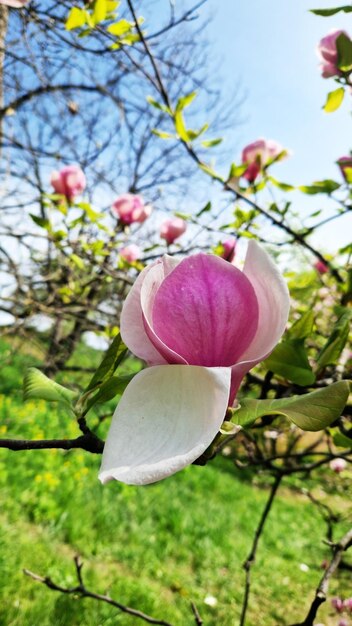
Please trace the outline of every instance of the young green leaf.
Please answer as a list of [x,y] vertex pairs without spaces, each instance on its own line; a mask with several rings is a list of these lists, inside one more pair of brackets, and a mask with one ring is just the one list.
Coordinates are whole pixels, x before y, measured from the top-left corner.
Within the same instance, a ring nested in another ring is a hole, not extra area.
[[98,391],[94,396],[89,399],[85,407],[85,414],[94,406],[102,403],[107,402],[112,399],[117,395],[121,395],[123,393],[127,386],[134,376],[135,375],[121,376],[114,376],[109,379],[103,384],[101,386]]
[[189,141],[189,137],[187,131],[181,111],[176,111],[174,121],[175,121],[175,125],[176,131],[178,135],[183,141],[187,142]]
[[51,226],[50,222],[48,219],[44,218],[31,214],[30,215],[31,219],[39,226],[47,230],[50,230]]
[[313,182],[312,185],[299,186],[298,189],[304,193],[309,195],[313,195],[321,193],[330,194],[340,188],[341,185],[335,181],[330,179],[325,179],[327,180],[317,181]]
[[328,9],[314,9],[309,11],[313,13],[314,14],[319,16],[328,17],[333,16],[339,12],[343,12],[348,13],[352,12],[352,6],[350,5],[344,5],[344,6]]
[[314,391],[310,393],[289,398],[269,400],[261,400],[249,399],[241,400],[241,407],[234,412],[232,419],[233,422],[244,427],[252,425],[259,418],[266,415],[283,415],[289,419],[303,430],[316,432],[327,427],[340,417],[348,399],[350,389],[350,385],[349,381],[340,381],[324,388]]
[[23,383],[23,392],[25,400],[32,399],[42,399],[51,402],[60,402],[70,406],[77,395],[77,394],[45,376],[41,371],[33,367],[28,369],[25,375]]
[[217,138],[215,139],[202,141],[201,144],[203,147],[207,148],[214,147],[220,144],[223,140],[223,138]]
[[276,347],[272,353],[263,363],[268,370],[292,382],[301,386],[307,386],[315,383],[315,376],[310,366],[304,345],[304,341],[301,339],[294,338],[284,340]]
[[95,25],[105,20],[108,11],[107,0],[95,0],[94,5],[93,14],[93,18]]
[[350,329],[350,317],[348,313],[344,313],[336,323],[331,334],[326,343],[323,347],[317,358],[317,367],[319,371],[328,365],[335,364],[338,360],[348,338]]
[[341,33],[336,40],[336,47],[338,54],[338,68],[344,72],[350,72],[352,69],[352,42],[350,38],[345,34]]
[[344,97],[344,89],[345,88],[341,87],[333,91],[328,93],[327,95],[327,99],[325,105],[323,106],[323,110],[328,113],[336,111],[340,106],[342,104]]
[[176,111],[181,111],[185,108],[190,105],[197,95],[197,91],[194,91],[190,93],[179,99],[176,105]]
[[120,334],[118,334],[109,347],[102,361],[86,389],[86,392],[91,390],[103,384],[112,377],[116,369],[123,359],[127,351],[126,347],[122,342]]
[[78,8],[74,6],[70,11],[67,19],[65,25],[66,30],[72,30],[84,26],[87,22],[87,12],[83,9]]
[[314,322],[314,313],[312,310],[308,310],[292,325],[288,332],[288,337],[296,339],[304,339],[310,336],[313,328]]

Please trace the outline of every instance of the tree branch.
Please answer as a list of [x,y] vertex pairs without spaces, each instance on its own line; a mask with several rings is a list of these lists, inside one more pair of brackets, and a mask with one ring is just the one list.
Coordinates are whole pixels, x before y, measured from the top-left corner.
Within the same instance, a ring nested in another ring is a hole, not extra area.
[[61,449],[65,450],[76,449],[82,449],[95,454],[102,454],[104,447],[104,441],[99,438],[90,431],[74,439],[60,439],[36,440],[0,439],[0,447],[14,451],[50,449]]
[[34,580],[43,584],[53,591],[57,591],[61,593],[72,595],[78,595],[82,598],[86,597],[106,603],[114,607],[127,614],[131,615],[148,623],[163,626],[172,626],[170,623],[163,620],[156,619],[138,610],[126,606],[114,600],[107,595],[98,594],[90,591],[86,588],[83,581],[82,572],[83,562],[82,564],[78,556],[75,556],[74,559],[76,571],[76,576],[78,581],[78,585],[74,587],[68,588],[58,585],[49,577],[42,577],[26,569],[23,570],[24,574],[28,576]]

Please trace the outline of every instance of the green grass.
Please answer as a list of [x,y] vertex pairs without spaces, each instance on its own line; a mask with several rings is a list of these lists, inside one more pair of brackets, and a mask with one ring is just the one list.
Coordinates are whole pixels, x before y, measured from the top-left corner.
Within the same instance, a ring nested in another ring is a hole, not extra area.
[[[2,449],[0,456],[0,626],[125,626],[144,623],[112,608],[88,599],[82,600],[53,592],[23,575],[23,568],[51,577],[61,585],[75,585],[73,556],[78,553],[85,563],[84,569],[87,585],[96,592],[108,592],[114,599],[179,626],[194,625],[189,602],[195,602],[204,620],[204,626],[236,626],[241,608],[244,578],[242,564],[250,548],[253,533],[268,495],[269,476],[236,471],[228,459],[220,458],[205,467],[192,466],[165,481],[146,487],[130,487],[114,482],[102,487],[96,478],[100,459],[82,451],[43,451],[13,452]],[[303,495],[299,495],[284,485],[276,499],[261,541],[252,574],[252,587],[247,626],[280,626],[302,619],[322,572],[319,565],[330,553],[322,541],[325,535],[325,526],[317,511]],[[63,411],[39,401],[22,403],[18,394],[14,397],[0,395],[0,437],[75,437],[78,433],[76,422]],[[319,494],[347,515],[348,484],[346,480],[329,473],[322,474],[325,490]],[[331,594],[351,595],[348,589],[348,573],[341,571],[331,584]],[[337,624],[328,602],[320,611],[318,621],[328,626]],[[319,482],[300,478],[300,485],[318,489]],[[217,599],[217,606],[209,607],[203,601],[210,595]],[[18,362],[13,372],[13,390],[20,376]],[[338,533],[343,533],[348,523],[341,523]],[[301,563],[308,566],[308,571],[300,571]]]

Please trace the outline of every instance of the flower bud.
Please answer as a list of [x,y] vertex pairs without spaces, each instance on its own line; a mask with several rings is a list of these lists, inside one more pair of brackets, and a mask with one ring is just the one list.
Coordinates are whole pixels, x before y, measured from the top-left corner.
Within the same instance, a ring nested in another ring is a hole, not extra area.
[[187,227],[187,223],[182,219],[177,217],[175,218],[171,218],[164,221],[161,226],[160,231],[160,237],[166,240],[167,244],[170,245],[186,231]]
[[331,32],[320,40],[317,50],[318,54],[322,61],[321,67],[323,79],[341,75],[341,71],[338,67],[338,53],[336,43],[337,38],[342,34],[348,35],[344,30],[336,29]]
[[343,156],[338,159],[337,163],[340,169],[342,175],[347,182],[352,182],[352,157],[351,155],[349,156]]
[[336,473],[338,474],[345,470],[347,466],[347,463],[345,459],[341,458],[336,458],[332,460],[331,460],[329,464],[330,469]]
[[224,259],[231,263],[235,259],[236,240],[231,238],[226,240],[221,243],[223,250],[223,251],[219,256]]
[[322,275],[328,272],[329,270],[328,266],[323,262],[324,261],[319,260],[314,263],[314,267],[319,274]]
[[284,150],[282,146],[273,140],[267,140],[262,138],[244,147],[242,154],[242,164],[248,164],[247,170],[244,172],[243,176],[252,184],[264,167],[273,159],[279,156]]
[[341,613],[344,609],[344,604],[342,599],[338,597],[335,597],[331,599],[331,604],[334,609],[339,613]]
[[150,215],[152,211],[152,207],[149,205],[145,205],[141,196],[135,194],[127,193],[118,197],[112,205],[112,211],[124,225],[129,225],[136,222],[141,223],[145,221]]
[[134,244],[130,244],[123,248],[119,251],[119,256],[123,259],[129,263],[133,263],[141,257],[141,250],[138,245]]
[[75,197],[83,192],[86,186],[86,179],[84,174],[80,167],[76,165],[70,165],[62,168],[61,170],[57,171],[56,170],[51,173],[51,183],[56,193],[65,196],[68,201],[72,201]]

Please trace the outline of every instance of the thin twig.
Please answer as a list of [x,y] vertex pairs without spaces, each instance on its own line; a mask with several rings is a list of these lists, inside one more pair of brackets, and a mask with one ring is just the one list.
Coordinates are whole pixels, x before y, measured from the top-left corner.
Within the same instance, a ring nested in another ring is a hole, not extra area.
[[87,589],[84,584],[82,574],[82,569],[83,565],[80,561],[79,557],[76,556],[74,559],[78,584],[77,586],[68,588],[58,585],[49,577],[42,577],[26,569],[23,570],[24,574],[36,581],[42,583],[50,589],[62,593],[72,595],[78,595],[82,598],[87,597],[99,601],[104,602],[114,607],[127,614],[131,615],[148,623],[163,626],[173,626],[164,620],[159,620],[148,615],[136,609],[124,605],[114,600],[107,595],[104,595],[92,592]]
[[326,601],[330,580],[337,569],[344,553],[352,544],[352,529],[350,529],[342,538],[339,542],[333,545],[333,557],[320,582],[316,591],[316,593],[306,617],[303,622],[294,624],[291,626],[313,626],[320,605]]
[[191,602],[191,605],[192,611],[194,615],[195,620],[195,624],[198,626],[202,626],[203,625],[203,621],[194,602]]
[[243,566],[246,572],[246,576],[245,589],[239,626],[244,626],[245,624],[247,610],[250,592],[251,580],[251,568],[255,561],[256,553],[258,546],[259,540],[263,531],[265,523],[269,514],[276,494],[282,479],[282,473],[277,473],[271,488],[269,496],[255,532],[252,546],[249,554]]
[[5,448],[14,451],[49,449],[60,449],[67,450],[79,448],[95,454],[102,454],[104,446],[104,441],[99,438],[91,432],[90,432],[73,439],[60,439],[36,440],[0,439],[0,448]]

